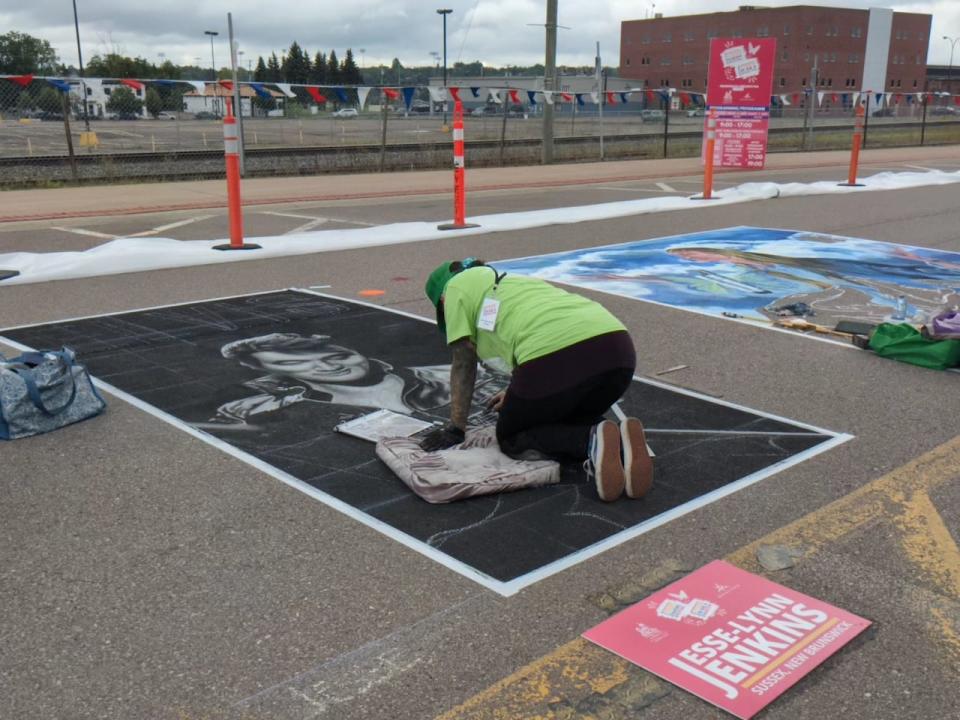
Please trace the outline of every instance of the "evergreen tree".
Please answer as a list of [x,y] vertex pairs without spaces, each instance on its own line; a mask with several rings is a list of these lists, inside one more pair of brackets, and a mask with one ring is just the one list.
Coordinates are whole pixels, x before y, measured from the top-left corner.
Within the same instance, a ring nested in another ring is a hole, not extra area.
[[335,50],[331,50],[328,58],[327,65],[326,82],[329,84],[337,85],[342,82],[340,66]]
[[259,82],[268,82],[268,70],[265,62],[262,56],[259,56],[254,73],[254,81]]
[[311,69],[310,83],[321,85],[327,82],[327,60],[325,54],[318,51],[315,56]]
[[348,48],[342,64],[341,75],[343,83],[350,85],[357,85],[362,83],[360,71],[354,60],[352,49]]
[[310,62],[309,57],[300,47],[295,40],[291,45],[283,63],[282,72],[286,82],[300,84],[308,82],[310,73]]
[[163,102],[158,92],[152,87],[146,89],[145,102],[146,110],[152,117],[156,118],[163,109]]
[[281,66],[275,52],[270,55],[267,65],[267,82],[281,82],[282,80]]

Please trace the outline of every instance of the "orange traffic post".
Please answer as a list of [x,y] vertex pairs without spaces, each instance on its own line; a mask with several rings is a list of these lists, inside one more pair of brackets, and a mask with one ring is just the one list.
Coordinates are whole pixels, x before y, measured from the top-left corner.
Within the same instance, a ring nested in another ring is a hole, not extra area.
[[704,161],[704,187],[702,196],[695,197],[692,199],[703,200],[708,200],[712,199],[712,192],[717,119],[717,109],[712,107],[709,111],[706,124],[706,145]]
[[856,182],[857,177],[859,157],[864,131],[864,125],[865,111],[863,105],[858,102],[855,117],[855,127],[852,142],[851,156],[847,182],[838,184],[842,186],[863,186],[863,184]]
[[460,100],[456,98],[454,107],[453,120],[454,179],[454,222],[439,225],[438,229],[443,230],[460,229],[478,227],[477,224],[467,223],[465,219],[466,215],[465,207],[466,201],[465,176],[464,141],[463,106]]
[[230,243],[213,246],[217,250],[245,250],[260,249],[260,245],[243,242],[243,223],[240,185],[239,152],[239,139],[236,118],[233,113],[231,100],[225,98],[226,114],[223,127],[227,182],[230,235]]

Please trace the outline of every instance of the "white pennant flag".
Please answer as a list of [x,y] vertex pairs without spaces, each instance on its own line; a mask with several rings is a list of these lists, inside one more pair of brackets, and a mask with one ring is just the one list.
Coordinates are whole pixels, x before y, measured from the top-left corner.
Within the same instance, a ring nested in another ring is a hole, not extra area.
[[825,96],[825,92],[820,91],[822,92],[817,92],[817,105],[822,105],[824,96]]
[[542,93],[546,104],[550,105],[554,105],[553,97],[554,91],[548,91],[544,90]]
[[434,102],[447,102],[447,92],[446,88],[440,87],[429,86],[427,87],[431,100]]
[[853,105],[855,108],[858,104],[861,93],[859,92],[853,92],[852,95],[852,99]]
[[366,100],[371,90],[371,87],[357,87],[358,100],[360,109],[364,108]]
[[591,102],[595,104],[599,104],[599,93],[597,92],[591,92],[589,93],[591,100]]
[[288,98],[296,97],[295,93],[291,89],[291,85],[288,83],[274,83],[279,90]]
[[778,97],[780,97],[781,101],[784,106],[790,106],[791,104],[790,99],[789,101],[789,96],[785,94],[782,94]]
[[199,81],[185,81],[192,86],[193,86],[198,95],[202,96],[206,94],[206,83]]
[[488,99],[492,99],[494,102],[499,103],[502,101],[499,95],[499,91],[492,89],[488,89]]
[[891,106],[893,93],[885,93],[885,103],[889,108],[890,104]]

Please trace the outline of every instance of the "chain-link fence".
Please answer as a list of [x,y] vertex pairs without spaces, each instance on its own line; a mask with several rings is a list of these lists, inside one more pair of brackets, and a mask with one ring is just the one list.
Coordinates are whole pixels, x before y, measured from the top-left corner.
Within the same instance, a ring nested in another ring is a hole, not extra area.
[[[13,185],[76,179],[110,179],[216,177],[224,175],[221,119],[234,94],[232,84],[196,81],[39,78],[26,76],[0,78],[0,184]],[[450,116],[425,88],[325,88],[254,83],[239,84],[245,175],[295,174],[448,167],[451,162]],[[556,161],[652,157],[689,157],[700,153],[704,110],[693,94],[611,93],[618,102],[600,107],[585,92],[553,103]],[[503,87],[464,102],[468,166],[539,162],[541,154],[544,101],[515,103],[531,94]],[[865,96],[867,105],[866,147],[960,143],[960,98],[940,93],[927,95]],[[820,93],[811,109],[807,105],[808,94],[781,95],[771,109],[769,151],[848,149],[853,127],[853,94]]]

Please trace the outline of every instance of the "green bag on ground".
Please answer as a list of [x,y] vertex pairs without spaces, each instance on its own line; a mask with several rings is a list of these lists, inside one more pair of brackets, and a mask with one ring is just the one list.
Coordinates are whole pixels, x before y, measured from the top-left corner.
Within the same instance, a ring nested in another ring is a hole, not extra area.
[[916,328],[909,324],[895,324],[883,323],[878,326],[870,337],[869,347],[881,356],[931,369],[943,369],[960,366],[960,340],[933,340],[924,338]]

